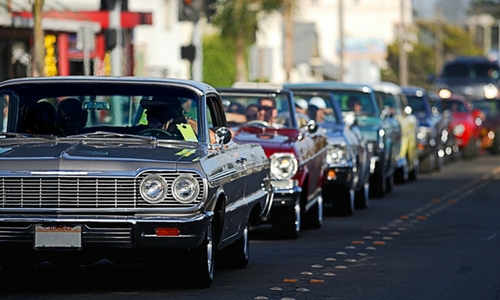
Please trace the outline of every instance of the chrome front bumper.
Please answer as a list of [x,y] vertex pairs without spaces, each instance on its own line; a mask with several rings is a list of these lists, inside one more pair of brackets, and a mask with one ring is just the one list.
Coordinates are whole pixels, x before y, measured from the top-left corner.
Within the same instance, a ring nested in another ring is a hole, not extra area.
[[[192,216],[180,217],[150,215],[138,216],[56,216],[34,215],[0,215],[0,248],[19,247],[26,249],[33,249],[35,241],[35,225],[56,226],[61,225],[81,227],[81,249],[71,249],[75,250],[83,250],[89,248],[157,248],[190,249],[200,245],[205,235],[206,230],[213,217],[213,212],[208,212]],[[179,234],[167,235],[156,234],[159,229],[171,229]]]

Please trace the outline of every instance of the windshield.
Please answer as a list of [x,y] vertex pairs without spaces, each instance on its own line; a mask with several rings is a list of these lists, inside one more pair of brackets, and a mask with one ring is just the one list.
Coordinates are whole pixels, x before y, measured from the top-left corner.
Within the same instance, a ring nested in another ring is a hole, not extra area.
[[357,114],[368,115],[373,116],[377,116],[376,107],[373,99],[371,94],[358,91],[350,91],[336,90],[332,92],[336,101],[337,101],[343,112],[353,112]]
[[446,101],[442,101],[442,103],[444,107],[444,109],[447,109],[453,112],[459,112],[466,113],[468,112],[467,108],[464,103],[465,102],[460,101],[450,100],[444,100]]
[[411,108],[412,108],[412,112],[415,114],[422,114],[426,115],[427,113],[425,102],[425,99],[421,97],[413,96],[407,96],[408,103]]
[[269,94],[265,93],[225,93],[221,93],[226,114],[226,117],[229,127],[238,127],[244,125],[250,125],[281,128],[297,128],[297,124],[292,113],[290,100],[287,94],[281,93],[273,93]]
[[309,119],[315,120],[317,123],[328,131],[334,130],[333,126],[342,124],[341,116],[340,112],[336,111],[329,95],[316,95],[315,93],[299,92],[294,92],[294,98],[295,108],[299,118],[305,116]]
[[122,134],[152,136],[159,139],[170,140],[196,141],[201,125],[196,121],[200,119],[200,114],[198,109],[200,98],[190,90],[175,87],[155,86],[143,84],[89,83],[62,83],[56,84],[37,84],[20,86],[4,92],[0,95],[4,100],[6,110],[19,112],[15,118],[12,113],[5,115],[3,122],[3,131],[41,135],[52,135],[60,137],[82,134],[90,134],[102,131]]
[[463,78],[474,79],[478,78],[485,79],[491,78],[490,79],[498,80],[500,76],[500,71],[498,65],[486,62],[477,62],[473,63],[461,62],[457,62],[446,65],[444,68],[441,75],[441,78]]

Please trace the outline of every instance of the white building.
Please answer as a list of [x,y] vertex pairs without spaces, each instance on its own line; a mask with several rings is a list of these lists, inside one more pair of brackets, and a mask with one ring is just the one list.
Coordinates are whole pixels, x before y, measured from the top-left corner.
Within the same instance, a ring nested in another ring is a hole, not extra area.
[[[316,81],[321,73],[320,78],[338,79],[339,74],[340,58],[339,1],[343,1],[344,68],[343,81],[350,82],[361,82],[377,81],[380,76],[380,68],[384,63],[386,56],[386,46],[395,41],[402,18],[407,26],[412,23],[412,0],[299,0],[299,7],[295,15],[294,38],[295,58],[295,69],[289,81]],[[256,44],[260,49],[272,49],[272,64],[273,68],[269,77],[269,81],[276,82],[285,82],[283,63],[283,24],[280,15],[274,15],[267,18],[261,25]],[[309,56],[307,60],[303,58]]]

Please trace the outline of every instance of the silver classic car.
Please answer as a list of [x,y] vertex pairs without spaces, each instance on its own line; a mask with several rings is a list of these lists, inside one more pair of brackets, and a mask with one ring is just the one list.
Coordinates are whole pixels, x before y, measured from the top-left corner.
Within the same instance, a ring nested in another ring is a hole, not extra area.
[[273,189],[270,183],[270,163],[261,146],[257,144],[237,144],[232,141],[232,131],[226,127],[224,108],[218,92],[207,84],[194,81],[127,77],[48,77],[17,79],[0,82],[0,97],[4,106],[3,131],[0,135],[0,262],[3,268],[29,267],[38,262],[48,261],[57,265],[82,265],[105,259],[117,263],[138,263],[176,266],[189,286],[203,288],[210,286],[213,280],[216,253],[222,264],[232,268],[245,268],[249,260],[248,226],[266,221],[272,201]]

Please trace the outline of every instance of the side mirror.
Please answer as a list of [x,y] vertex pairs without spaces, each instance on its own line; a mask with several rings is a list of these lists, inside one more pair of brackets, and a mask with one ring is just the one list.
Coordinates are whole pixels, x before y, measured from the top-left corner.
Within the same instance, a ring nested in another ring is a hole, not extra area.
[[318,125],[315,120],[309,120],[307,123],[307,131],[310,133],[315,133],[318,129]]
[[221,127],[216,130],[215,135],[216,143],[219,144],[226,144],[230,142],[232,137],[232,134],[230,130],[226,127]]

